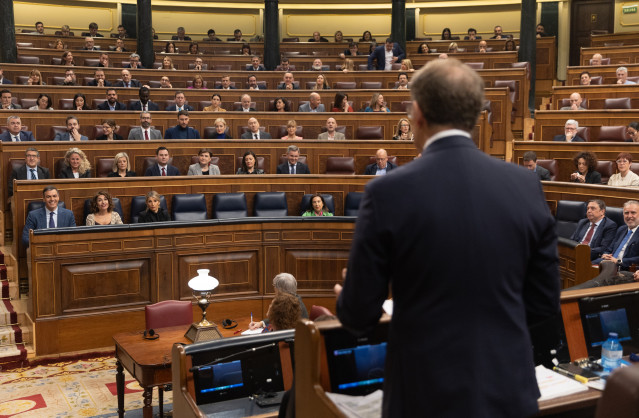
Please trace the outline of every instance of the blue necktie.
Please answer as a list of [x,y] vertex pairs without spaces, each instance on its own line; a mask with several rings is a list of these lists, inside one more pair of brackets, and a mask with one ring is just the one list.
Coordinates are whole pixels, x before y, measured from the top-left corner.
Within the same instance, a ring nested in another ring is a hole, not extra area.
[[618,258],[619,254],[624,246],[627,242],[632,234],[632,230],[628,230],[628,232],[623,239],[613,255],[614,258]]
[[36,180],[37,178],[36,179],[35,169],[30,168],[32,169],[30,169],[31,178],[32,180]]
[[55,228],[54,216],[54,212],[50,212],[49,228]]

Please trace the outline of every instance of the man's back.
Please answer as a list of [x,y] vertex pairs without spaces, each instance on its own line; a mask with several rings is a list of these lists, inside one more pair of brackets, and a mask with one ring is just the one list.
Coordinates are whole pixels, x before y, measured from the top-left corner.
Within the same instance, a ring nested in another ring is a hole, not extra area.
[[525,321],[535,323],[557,313],[559,288],[554,221],[548,210],[539,181],[533,173],[485,155],[467,137],[453,136],[433,142],[420,158],[368,183],[358,217],[345,285],[338,302],[338,315],[346,326],[359,330],[374,323],[380,314],[370,307],[380,305],[391,282],[394,306],[387,356],[384,403],[384,416],[415,416],[426,411],[433,417],[496,417],[527,416],[536,412],[538,392],[534,371],[531,342]]

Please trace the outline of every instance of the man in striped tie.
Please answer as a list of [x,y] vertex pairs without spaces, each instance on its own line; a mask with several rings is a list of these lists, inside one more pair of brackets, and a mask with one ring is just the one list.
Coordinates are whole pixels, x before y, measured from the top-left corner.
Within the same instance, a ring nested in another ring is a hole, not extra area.
[[602,255],[614,240],[617,228],[616,223],[606,216],[606,207],[604,201],[597,199],[587,201],[587,210],[585,219],[580,220],[574,233],[570,238],[580,244],[589,245],[591,249],[591,260],[594,260],[602,256]]

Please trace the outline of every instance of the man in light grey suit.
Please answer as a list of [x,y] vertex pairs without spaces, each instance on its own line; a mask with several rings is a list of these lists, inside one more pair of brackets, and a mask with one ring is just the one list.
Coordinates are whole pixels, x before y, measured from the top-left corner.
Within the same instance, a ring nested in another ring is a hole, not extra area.
[[333,117],[329,117],[326,123],[326,127],[327,131],[319,134],[317,139],[324,140],[345,140],[345,136],[343,133],[335,131],[338,125],[336,121]]
[[44,207],[29,212],[23,229],[22,240],[25,246],[29,246],[29,231],[34,230],[52,228],[75,227],[76,225],[74,216],[72,211],[64,208],[58,207],[59,197],[58,190],[53,186],[46,186],[43,191],[43,195]]
[[152,119],[150,112],[140,112],[140,120],[141,126],[139,127],[132,128],[129,133],[128,140],[157,140],[162,139],[162,133],[158,130],[151,127]]
[[321,104],[321,97],[317,92],[312,92],[309,98],[309,102],[303,104],[299,106],[298,111],[303,112],[325,112],[325,108],[323,104]]
[[81,135],[79,131],[80,127],[78,119],[75,116],[71,115],[66,118],[67,132],[57,132],[54,138],[54,141],[88,141],[88,137]]
[[220,171],[218,166],[211,163],[212,155],[212,151],[207,148],[199,150],[198,155],[199,163],[197,163],[190,165],[187,175],[220,175]]

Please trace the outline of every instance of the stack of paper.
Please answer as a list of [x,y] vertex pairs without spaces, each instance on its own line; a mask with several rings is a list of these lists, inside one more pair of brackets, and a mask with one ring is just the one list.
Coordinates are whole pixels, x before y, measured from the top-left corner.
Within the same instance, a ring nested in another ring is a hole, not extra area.
[[382,390],[377,390],[366,396],[352,396],[341,394],[326,392],[326,394],[340,410],[342,412],[349,418],[377,418],[381,417],[381,410],[383,393]]
[[536,367],[536,376],[539,389],[541,393],[540,401],[546,400],[569,395],[580,392],[587,391],[588,387],[575,380],[557,373],[541,365]]

